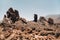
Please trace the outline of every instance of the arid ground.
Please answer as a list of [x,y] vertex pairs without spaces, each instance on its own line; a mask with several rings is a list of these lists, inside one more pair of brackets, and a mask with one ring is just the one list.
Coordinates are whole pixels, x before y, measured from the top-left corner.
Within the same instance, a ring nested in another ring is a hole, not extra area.
[[35,14],[34,19],[33,21],[27,21],[26,19],[19,16],[19,12],[17,10],[13,10],[11,7],[7,12],[5,16],[4,14],[4,17],[1,23],[0,24],[0,40],[60,40],[60,24],[58,23],[54,23],[54,20],[50,18],[48,18],[48,19],[47,21],[44,17],[40,17],[40,19],[37,19],[37,14]]

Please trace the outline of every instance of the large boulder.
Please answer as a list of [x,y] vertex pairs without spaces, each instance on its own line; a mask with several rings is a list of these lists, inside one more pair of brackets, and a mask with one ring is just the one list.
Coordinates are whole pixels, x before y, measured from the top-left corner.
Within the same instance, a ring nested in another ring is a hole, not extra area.
[[9,8],[9,9],[6,14],[7,14],[7,18],[11,18],[9,19],[12,20],[13,24],[14,23],[19,20],[19,14],[18,10],[13,10],[13,8]]

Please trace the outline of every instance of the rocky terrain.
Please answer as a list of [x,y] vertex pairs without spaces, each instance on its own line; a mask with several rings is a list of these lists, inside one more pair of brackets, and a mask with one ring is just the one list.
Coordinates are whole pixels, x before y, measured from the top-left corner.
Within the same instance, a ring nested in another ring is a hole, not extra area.
[[60,14],[57,14],[53,15],[48,15],[45,17],[49,18],[49,17],[54,19],[55,24],[56,23],[60,23]]
[[38,20],[38,15],[36,14],[34,14],[34,20],[32,21],[28,21],[24,18],[22,18],[19,16],[19,12],[16,10],[11,9],[13,8],[9,8],[7,12],[6,11],[6,15],[4,15],[4,17],[1,23],[0,24],[0,40],[60,40],[60,24],[54,23],[54,20],[52,18],[48,18],[48,20],[45,19],[45,17],[40,17]]

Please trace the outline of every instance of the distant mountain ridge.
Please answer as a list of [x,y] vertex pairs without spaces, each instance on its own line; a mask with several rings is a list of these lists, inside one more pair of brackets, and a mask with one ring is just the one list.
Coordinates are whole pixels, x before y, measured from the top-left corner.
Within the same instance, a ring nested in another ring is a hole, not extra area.
[[60,23],[60,14],[55,14],[53,15],[47,15],[46,18],[50,18],[54,19],[55,24],[56,23]]

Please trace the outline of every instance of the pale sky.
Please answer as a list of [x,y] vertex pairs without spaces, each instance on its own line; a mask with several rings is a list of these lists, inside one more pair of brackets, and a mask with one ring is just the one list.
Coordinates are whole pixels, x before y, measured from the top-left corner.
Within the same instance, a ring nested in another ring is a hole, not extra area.
[[6,12],[11,6],[13,9],[17,9],[19,12],[20,16],[27,19],[28,20],[33,20],[34,13],[38,14],[38,16],[45,16],[51,14],[60,14],[60,0],[0,0],[0,19],[2,19],[3,15],[7,13]]

